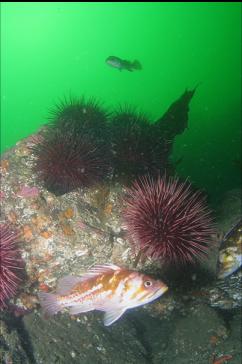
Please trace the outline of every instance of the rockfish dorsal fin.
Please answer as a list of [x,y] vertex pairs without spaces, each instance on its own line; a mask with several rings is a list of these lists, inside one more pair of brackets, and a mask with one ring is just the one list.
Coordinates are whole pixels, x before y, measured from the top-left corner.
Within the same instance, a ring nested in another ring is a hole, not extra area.
[[69,293],[70,293],[74,286],[86,280],[100,275],[109,273],[120,270],[121,268],[113,264],[106,264],[102,265],[98,265],[94,266],[81,276],[75,276],[69,275],[62,278],[58,281],[57,290],[56,288],[56,293],[60,295],[65,295]]
[[121,308],[123,309],[115,309],[105,312],[104,319],[104,324],[105,326],[109,326],[121,317],[125,311],[125,309]]
[[113,264],[105,264],[101,265],[96,265],[91,268],[85,273],[81,276],[83,280],[94,277],[104,274],[109,274],[112,272],[121,270],[121,268]]

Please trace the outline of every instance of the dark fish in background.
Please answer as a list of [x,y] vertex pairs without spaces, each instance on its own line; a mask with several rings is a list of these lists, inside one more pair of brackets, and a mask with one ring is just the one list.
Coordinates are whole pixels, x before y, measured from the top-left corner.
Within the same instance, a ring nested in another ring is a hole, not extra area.
[[106,63],[112,67],[119,69],[120,71],[122,70],[126,70],[131,72],[135,70],[141,70],[142,68],[142,67],[139,61],[135,60],[132,62],[125,60],[123,60],[115,56],[110,56],[106,59]]

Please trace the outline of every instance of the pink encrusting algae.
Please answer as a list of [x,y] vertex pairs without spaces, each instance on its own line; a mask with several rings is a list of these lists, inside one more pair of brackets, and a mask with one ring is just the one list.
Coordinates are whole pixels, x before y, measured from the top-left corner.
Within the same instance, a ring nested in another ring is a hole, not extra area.
[[18,192],[17,195],[21,197],[29,198],[38,197],[39,193],[39,189],[36,187],[23,186]]

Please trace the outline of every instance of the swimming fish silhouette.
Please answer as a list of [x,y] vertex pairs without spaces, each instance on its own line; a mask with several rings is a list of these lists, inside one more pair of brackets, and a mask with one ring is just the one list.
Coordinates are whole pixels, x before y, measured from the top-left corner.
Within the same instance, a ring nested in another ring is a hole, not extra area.
[[120,71],[122,70],[126,70],[131,72],[135,70],[141,70],[142,68],[142,67],[139,61],[136,60],[132,62],[125,60],[123,60],[115,56],[110,56],[106,59],[106,63],[112,67],[119,69]]

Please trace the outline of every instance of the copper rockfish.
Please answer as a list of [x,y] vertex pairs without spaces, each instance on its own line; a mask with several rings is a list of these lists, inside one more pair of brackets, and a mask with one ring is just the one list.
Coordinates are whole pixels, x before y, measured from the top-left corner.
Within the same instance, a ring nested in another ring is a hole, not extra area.
[[58,283],[56,294],[50,293],[40,292],[38,296],[42,307],[45,313],[49,315],[53,315],[65,308],[70,308],[69,313],[73,315],[94,310],[105,311],[104,320],[104,325],[109,326],[121,317],[124,312],[128,309],[146,304],[161,296],[168,288],[162,281],[154,279],[146,275],[110,264],[106,265],[98,265],[92,268],[81,277],[75,276],[68,276],[61,279]]

